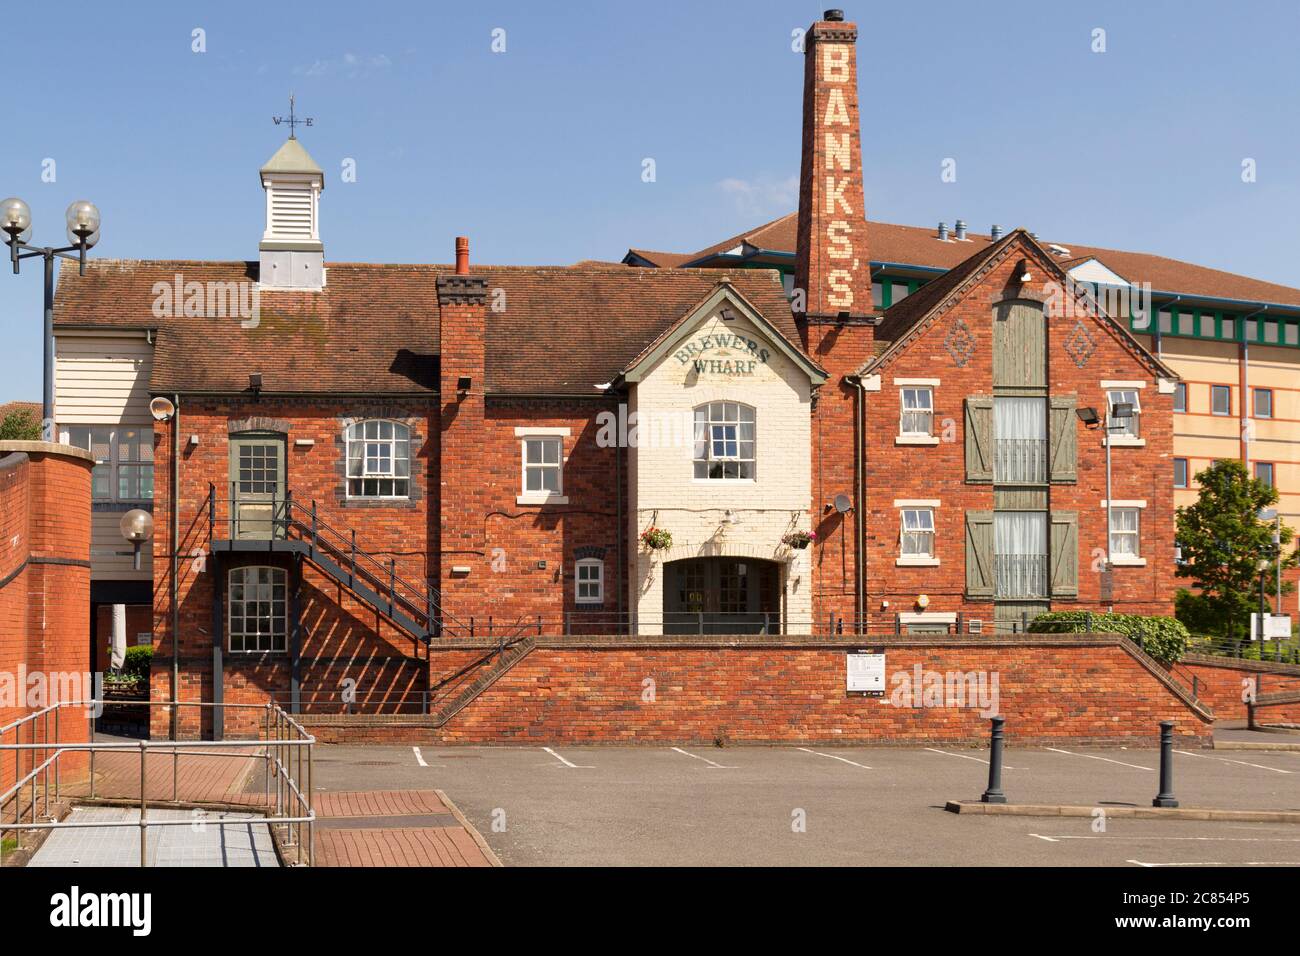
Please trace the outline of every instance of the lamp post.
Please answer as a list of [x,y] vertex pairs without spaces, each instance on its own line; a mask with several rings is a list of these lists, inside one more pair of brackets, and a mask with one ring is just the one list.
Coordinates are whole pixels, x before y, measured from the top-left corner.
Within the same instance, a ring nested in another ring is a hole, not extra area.
[[1279,510],[1275,508],[1267,508],[1260,511],[1257,516],[1264,521],[1275,521],[1275,527],[1272,538],[1273,547],[1276,564],[1275,614],[1282,615],[1282,603],[1281,532],[1281,519]]
[[53,324],[54,258],[61,258],[78,261],[80,275],[85,275],[86,253],[99,241],[100,213],[94,204],[85,200],[74,201],[66,211],[68,247],[45,247],[31,245],[32,223],[30,208],[23,200],[11,197],[0,202],[0,228],[5,234],[5,242],[9,247],[13,273],[19,274],[21,260],[41,256],[44,261],[44,327],[42,440],[55,441],[53,408],[54,353]]
[[[1112,465],[1111,448],[1112,420],[1125,420],[1133,417],[1133,403],[1116,403],[1111,405],[1108,399],[1105,412],[1099,415],[1095,407],[1087,407],[1076,409],[1076,415],[1088,429],[1102,428],[1104,435],[1105,456],[1106,466],[1105,472],[1106,490],[1106,528],[1105,571],[1109,574],[1112,569]],[[1113,613],[1113,601],[1108,608]]]

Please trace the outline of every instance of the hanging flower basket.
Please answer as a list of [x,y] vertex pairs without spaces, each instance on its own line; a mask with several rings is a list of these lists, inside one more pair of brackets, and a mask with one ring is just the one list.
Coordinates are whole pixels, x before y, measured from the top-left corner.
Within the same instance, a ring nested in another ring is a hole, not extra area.
[[651,550],[663,550],[672,547],[672,534],[667,530],[651,526],[640,534],[640,540],[644,546]]
[[806,549],[811,542],[816,538],[815,532],[809,531],[796,531],[785,534],[781,541],[786,545],[794,549]]

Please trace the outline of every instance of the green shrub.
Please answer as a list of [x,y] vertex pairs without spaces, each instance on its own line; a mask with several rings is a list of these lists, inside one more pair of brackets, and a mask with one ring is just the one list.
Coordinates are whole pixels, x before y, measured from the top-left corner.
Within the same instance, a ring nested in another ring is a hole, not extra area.
[[1091,620],[1091,631],[1120,633],[1135,641],[1147,654],[1164,664],[1174,663],[1185,653],[1189,639],[1188,629],[1181,621],[1171,617],[1097,613],[1081,611],[1057,611],[1040,615],[1031,622],[1028,630],[1032,633],[1074,633],[1086,631]]
[[130,647],[126,650],[123,664],[121,671],[124,676],[143,680],[147,683],[149,678],[153,649],[151,645],[139,645]]

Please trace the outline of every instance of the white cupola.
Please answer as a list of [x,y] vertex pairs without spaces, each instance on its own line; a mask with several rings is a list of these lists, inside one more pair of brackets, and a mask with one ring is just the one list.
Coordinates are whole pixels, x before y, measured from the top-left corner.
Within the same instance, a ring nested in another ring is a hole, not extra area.
[[323,245],[320,239],[318,215],[320,194],[324,185],[324,173],[293,134],[260,170],[261,181],[266,194],[266,228],[259,246],[260,273],[259,282],[263,287],[320,290],[324,284]]

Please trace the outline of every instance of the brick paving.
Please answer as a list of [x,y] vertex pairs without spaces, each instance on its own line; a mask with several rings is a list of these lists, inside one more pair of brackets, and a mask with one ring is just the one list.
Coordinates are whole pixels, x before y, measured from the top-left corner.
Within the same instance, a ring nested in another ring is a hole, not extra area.
[[[263,792],[245,792],[251,774],[262,762],[257,756],[195,755],[194,751],[173,758],[170,753],[157,752],[146,755],[146,797],[150,800],[172,800],[174,791],[178,801],[194,803],[215,803],[262,804]],[[138,751],[98,752],[95,757],[95,797],[111,799],[137,799],[140,792],[140,757]],[[89,781],[83,780],[61,787],[65,795],[76,797],[90,795]]]
[[481,848],[462,826],[450,827],[329,830],[318,828],[316,865],[323,867],[487,867],[492,865]]
[[[313,801],[318,818],[316,829],[316,867],[488,867],[500,864],[454,806],[435,790],[397,790],[385,791],[316,793]],[[452,824],[444,826],[427,826],[432,818]]]
[[314,807],[319,817],[399,816],[403,815],[442,814],[451,812],[436,791],[418,790],[398,790],[394,791],[342,792],[316,793]]

